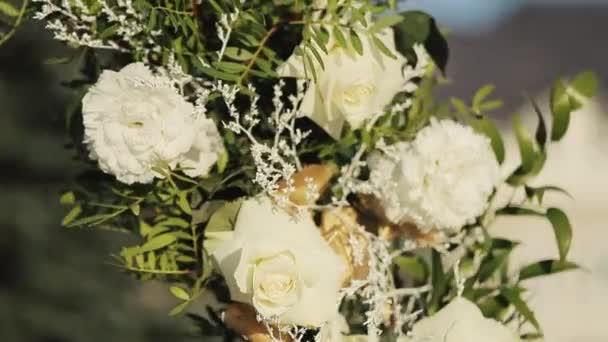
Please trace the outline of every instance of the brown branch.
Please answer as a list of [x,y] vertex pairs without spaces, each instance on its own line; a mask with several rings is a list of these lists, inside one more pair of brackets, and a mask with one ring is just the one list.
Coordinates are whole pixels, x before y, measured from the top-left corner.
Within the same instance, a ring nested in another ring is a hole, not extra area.
[[277,31],[277,26],[273,26],[266,34],[261,41],[259,46],[248,63],[245,70],[238,79],[237,84],[241,86],[243,81],[252,69],[255,62],[261,53],[266,44],[271,36]]

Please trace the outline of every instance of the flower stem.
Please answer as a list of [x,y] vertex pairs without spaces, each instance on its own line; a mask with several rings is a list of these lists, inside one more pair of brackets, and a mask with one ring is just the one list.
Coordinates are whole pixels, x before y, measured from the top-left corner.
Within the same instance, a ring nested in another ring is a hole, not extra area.
[[277,31],[277,27],[273,26],[266,34],[263,38],[260,44],[250,60],[247,65],[246,68],[239,78],[237,82],[238,85],[242,85],[243,82],[246,77],[252,69],[255,62],[261,53],[267,42],[272,35]]
[[23,0],[23,2],[16,20],[13,26],[9,32],[4,36],[0,38],[0,46],[1,46],[13,36],[16,32],[25,14],[29,0]]

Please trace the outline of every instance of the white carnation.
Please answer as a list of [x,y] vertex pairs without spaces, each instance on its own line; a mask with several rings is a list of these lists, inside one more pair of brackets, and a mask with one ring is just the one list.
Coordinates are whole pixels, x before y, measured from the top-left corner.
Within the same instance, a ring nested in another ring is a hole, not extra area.
[[465,299],[461,298],[456,298],[444,308],[432,316],[424,319],[415,324],[412,331],[412,340],[406,339],[404,341],[419,342],[442,342],[446,341],[455,342],[519,342],[520,338],[515,333],[499,322],[494,320],[485,318],[477,306]]
[[[327,45],[328,54],[322,54],[323,66],[316,64],[315,69],[317,76],[316,81],[311,81],[301,107],[302,112],[314,121],[335,139],[339,139],[345,122],[355,129],[361,127],[365,121],[382,112],[386,106],[390,103],[396,94],[404,90],[407,80],[402,70],[407,60],[396,50],[393,30],[388,28],[377,33],[377,37],[396,58],[394,59],[383,54],[372,41],[367,32],[360,32],[363,54],[359,55],[352,47],[346,48],[340,47],[332,35]],[[311,70],[305,70],[305,65],[302,57],[294,54],[279,69],[279,75],[286,77],[311,78]]]
[[420,131],[414,141],[398,143],[386,148],[383,154],[376,153],[369,158],[370,173],[370,181],[388,219],[396,223],[413,223],[422,231],[439,230],[454,232],[471,223],[484,212],[488,205],[488,199],[500,178],[499,166],[488,138],[473,131],[471,127],[465,126],[450,120],[439,121],[432,119],[431,124]]
[[89,148],[91,158],[98,160],[100,169],[115,176],[120,181],[128,184],[135,183],[150,183],[157,174],[152,167],[168,165],[171,169],[179,165],[191,177],[206,176],[223,148],[219,134],[213,121],[195,112],[194,106],[183,98],[168,78],[154,75],[143,63],[132,63],[118,72],[106,70],[102,73],[98,81],[83,98],[83,119],[85,130],[85,142]]
[[230,291],[232,300],[250,304],[265,318],[278,320],[281,324],[318,327],[334,319],[337,309],[340,289],[345,266],[341,258],[335,254],[309,216],[294,218],[284,211],[275,207],[268,197],[248,199],[242,204],[236,222],[233,236],[222,243],[212,251],[212,255],[225,279]]

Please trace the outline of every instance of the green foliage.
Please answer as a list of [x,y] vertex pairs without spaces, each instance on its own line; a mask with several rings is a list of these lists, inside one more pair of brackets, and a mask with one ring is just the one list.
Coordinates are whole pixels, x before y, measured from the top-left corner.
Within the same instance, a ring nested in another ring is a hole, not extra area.
[[495,86],[491,84],[488,84],[479,89],[474,96],[471,104],[469,105],[457,98],[450,98],[451,104],[455,110],[455,116],[459,118],[468,124],[477,132],[485,135],[489,138],[497,160],[501,165],[504,161],[505,157],[505,149],[503,140],[499,130],[489,117],[485,114],[501,108],[503,104],[501,100],[487,100],[490,95],[494,92]]
[[410,58],[412,57],[412,47],[416,44],[422,44],[431,56],[440,70],[445,73],[446,71],[449,54],[448,44],[444,36],[440,31],[434,19],[426,13],[418,11],[408,11],[401,14],[403,20],[396,22],[397,23],[394,27],[396,44],[398,51]]
[[5,15],[9,17],[15,17],[19,16],[19,10],[9,3],[1,0],[0,5],[0,13]]
[[413,281],[423,283],[428,279],[429,273],[429,269],[423,258],[419,256],[413,256],[404,255],[394,258],[394,264],[398,267],[399,271],[404,273],[400,277],[407,278],[411,278]]
[[537,320],[535,315],[530,308],[526,302],[522,297],[523,290],[516,288],[512,288],[506,287],[501,290],[501,295],[503,296],[510,302],[526,321],[530,322],[536,329],[538,334],[542,334],[539,322]]
[[[0,46],[7,42],[16,32],[22,21],[25,15],[28,6],[29,0],[20,0],[20,8],[16,7],[11,3],[6,0],[0,0]],[[1,29],[3,25],[9,26],[8,32],[3,32]]]
[[519,272],[519,280],[522,281],[542,276],[573,270],[580,268],[579,266],[574,263],[566,261],[556,260],[544,260],[526,266],[522,268]]
[[548,219],[551,223],[555,234],[558,246],[560,258],[560,261],[565,261],[567,256],[570,249],[572,238],[572,229],[568,218],[566,214],[561,210],[557,208],[548,208],[546,215]]
[[586,71],[575,76],[571,83],[566,83],[563,79],[559,79],[555,82],[551,92],[551,109],[553,117],[553,124],[551,138],[554,142],[563,139],[569,125],[571,113],[581,108],[581,100],[587,99],[593,97],[597,93],[598,85],[598,81],[596,76],[592,72]]

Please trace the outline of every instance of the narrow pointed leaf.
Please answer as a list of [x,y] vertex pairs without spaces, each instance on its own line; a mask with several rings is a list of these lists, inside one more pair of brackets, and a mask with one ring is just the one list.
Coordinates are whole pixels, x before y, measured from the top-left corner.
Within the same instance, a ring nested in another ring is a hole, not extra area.
[[580,267],[576,264],[568,261],[552,260],[546,260],[538,262],[525,266],[519,272],[519,280],[521,281],[537,277],[545,276],[562,272],[578,269]]
[[568,218],[566,214],[562,210],[555,208],[549,208],[546,215],[552,225],[555,235],[557,242],[560,258],[560,260],[565,261],[569,251],[571,245],[572,239],[572,228]]

